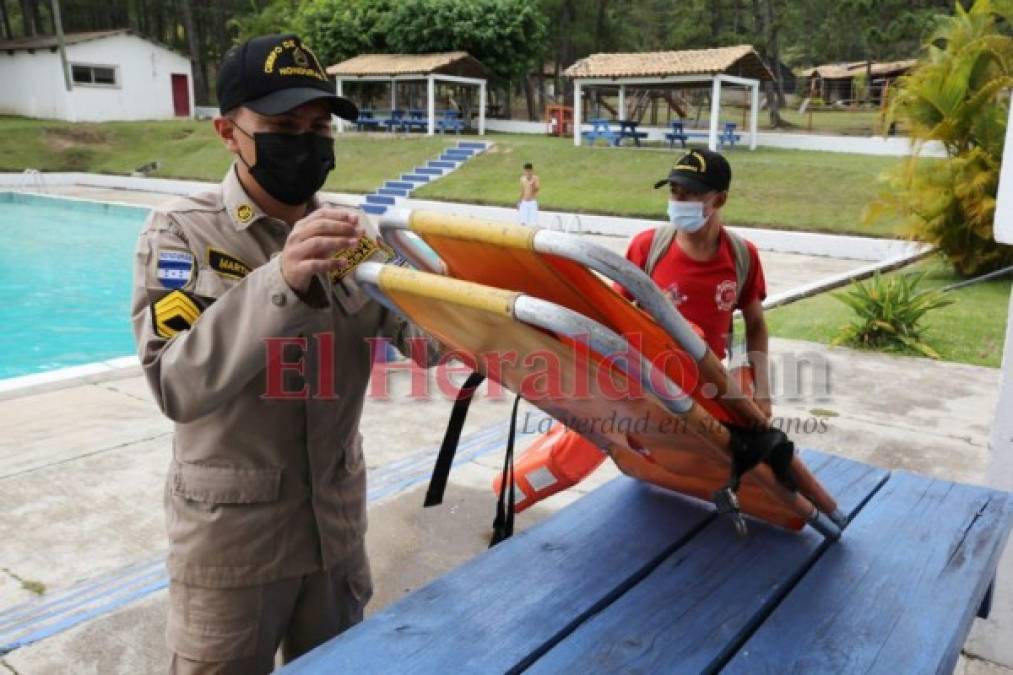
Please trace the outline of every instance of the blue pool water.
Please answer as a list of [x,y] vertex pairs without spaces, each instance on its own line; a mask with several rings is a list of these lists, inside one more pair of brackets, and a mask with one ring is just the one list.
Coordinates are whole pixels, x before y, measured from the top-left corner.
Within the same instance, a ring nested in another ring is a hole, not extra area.
[[0,379],[135,354],[130,319],[133,251],[149,209],[142,208],[0,192],[0,371]]

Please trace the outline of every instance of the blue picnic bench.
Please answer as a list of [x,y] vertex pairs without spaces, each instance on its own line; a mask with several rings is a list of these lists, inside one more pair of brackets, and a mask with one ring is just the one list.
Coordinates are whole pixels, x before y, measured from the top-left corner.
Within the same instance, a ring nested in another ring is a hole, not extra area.
[[427,111],[419,109],[409,109],[407,117],[404,117],[402,121],[403,128],[409,131],[426,131],[428,128],[428,118]]
[[445,110],[439,112],[441,118],[436,123],[437,131],[444,133],[453,132],[459,135],[463,129],[463,120],[461,112],[454,110]]
[[803,457],[851,520],[840,541],[832,544],[810,528],[796,534],[752,520],[744,539],[708,505],[623,476],[613,480],[539,524],[489,550],[288,665],[282,672],[299,675],[331,673],[648,673],[951,673],[975,616],[988,612],[991,587],[1013,516],[1013,499],[1006,493],[878,468],[837,456],[804,449]]
[[[680,142],[683,148],[686,148],[688,140],[692,137],[698,137],[709,138],[709,130],[694,128],[685,128],[683,121],[672,121],[671,124],[672,131],[665,134],[665,138],[668,140],[670,149],[673,148],[676,141]],[[735,132],[737,125],[732,122],[725,122],[723,128],[718,134],[718,140],[719,148],[723,148],[727,144],[734,148],[735,143],[741,141],[741,135]]]
[[637,130],[640,123],[632,120],[618,120],[620,127],[619,136],[615,145],[621,145],[623,139],[628,138],[632,139],[637,147],[640,147],[640,139],[646,139],[648,135],[647,132],[641,132]]
[[611,121],[603,118],[598,118],[588,121],[592,126],[591,131],[583,131],[581,135],[583,140],[587,140],[589,144],[593,146],[598,139],[604,139],[610,145],[618,145],[620,138],[619,132],[613,129]]
[[385,126],[388,132],[403,131],[404,127],[405,111],[401,109],[392,109],[390,112],[390,117],[382,121],[383,126]]
[[376,119],[372,109],[364,108],[360,108],[355,124],[358,130],[363,131],[378,129],[381,124],[381,120]]

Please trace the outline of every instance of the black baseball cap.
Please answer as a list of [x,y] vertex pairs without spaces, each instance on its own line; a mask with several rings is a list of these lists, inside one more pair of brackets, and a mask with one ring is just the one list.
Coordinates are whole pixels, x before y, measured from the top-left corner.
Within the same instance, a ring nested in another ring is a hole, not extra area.
[[730,185],[731,177],[731,169],[726,159],[720,154],[707,150],[693,150],[682,157],[674,164],[667,178],[659,181],[654,185],[655,189],[659,188],[667,184],[677,184],[692,192],[701,193],[716,191],[721,192],[727,191]]
[[228,50],[220,65],[217,81],[217,94],[220,112],[225,113],[241,105],[263,115],[280,115],[310,101],[323,100],[329,103],[334,114],[346,120],[355,121],[358,116],[358,109],[352,102],[335,94],[334,87],[313,52],[296,35],[267,35],[253,38]]

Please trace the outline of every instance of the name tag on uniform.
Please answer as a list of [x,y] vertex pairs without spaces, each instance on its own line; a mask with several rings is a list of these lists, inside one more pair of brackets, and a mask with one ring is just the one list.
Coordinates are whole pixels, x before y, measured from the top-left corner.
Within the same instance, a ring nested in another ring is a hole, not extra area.
[[208,266],[217,273],[223,276],[234,279],[241,279],[251,272],[251,267],[237,258],[222,251],[212,248],[208,248]]
[[191,279],[194,261],[194,256],[187,252],[174,250],[158,251],[157,277],[160,283],[166,288],[177,289],[184,287]]

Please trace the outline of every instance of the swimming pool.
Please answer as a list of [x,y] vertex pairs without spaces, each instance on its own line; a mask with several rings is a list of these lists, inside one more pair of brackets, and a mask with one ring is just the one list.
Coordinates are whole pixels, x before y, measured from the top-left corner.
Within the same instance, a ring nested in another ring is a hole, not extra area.
[[3,234],[0,255],[0,379],[45,371],[135,354],[135,349],[130,320],[133,254],[139,232],[150,209],[144,208],[7,192],[0,192],[0,227]]

